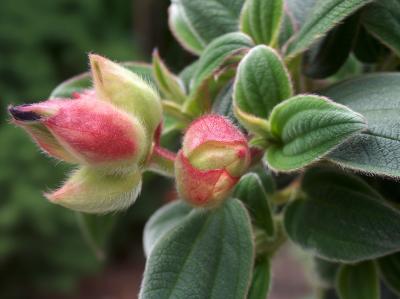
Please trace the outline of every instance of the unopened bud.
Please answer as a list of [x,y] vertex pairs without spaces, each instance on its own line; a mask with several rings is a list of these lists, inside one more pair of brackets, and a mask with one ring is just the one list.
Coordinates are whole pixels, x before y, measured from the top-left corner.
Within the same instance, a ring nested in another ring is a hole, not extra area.
[[162,108],[160,99],[155,89],[136,74],[120,65],[109,60],[101,56],[93,54],[89,56],[91,65],[92,75],[97,96],[102,100],[107,101],[130,114],[141,121],[149,136],[153,135],[162,120]]
[[72,100],[55,99],[35,104],[10,107],[9,111],[15,123],[28,131],[42,148],[46,152],[55,157],[69,162],[99,167],[109,171],[119,172],[123,169],[131,170],[137,168],[138,164],[144,161],[147,157],[146,149],[152,141],[148,139],[140,122],[128,114],[119,110],[109,103],[98,100],[92,96],[88,97],[83,95]]
[[141,172],[132,173],[125,175],[105,175],[87,167],[84,167],[74,172],[62,187],[52,193],[46,193],[45,195],[51,202],[68,208],[77,211],[89,213],[105,213],[113,211],[123,210],[130,206],[136,199],[141,189]]
[[193,205],[211,207],[216,206],[228,196],[234,186],[248,167],[250,162],[250,152],[246,138],[236,127],[223,117],[218,115],[206,115],[193,122],[188,129],[184,137],[182,150],[178,154],[175,164],[175,168],[177,184],[177,188],[181,196]]

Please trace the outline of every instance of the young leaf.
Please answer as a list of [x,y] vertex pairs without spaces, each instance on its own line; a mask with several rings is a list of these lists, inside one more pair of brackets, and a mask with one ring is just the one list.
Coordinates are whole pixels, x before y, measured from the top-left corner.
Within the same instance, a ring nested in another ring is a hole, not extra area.
[[153,74],[159,88],[164,95],[166,99],[174,101],[174,102],[181,103],[185,102],[186,98],[184,89],[183,84],[178,77],[177,77],[172,73],[170,71],[164,63],[159,55],[158,51],[153,52]]
[[400,74],[394,73],[379,74],[367,75],[340,83],[327,89],[324,94],[338,102],[343,104],[360,113],[366,118],[368,125],[368,131],[365,131],[353,137],[333,151],[328,158],[344,167],[356,169],[364,172],[389,176],[394,177],[400,177],[400,130],[398,118],[400,111]]
[[191,212],[185,219],[162,238],[153,249],[147,262],[140,294],[140,299],[155,299],[174,298],[178,299],[199,298],[219,299],[224,298],[240,299],[245,298],[250,281],[253,259],[253,245],[251,237],[251,229],[249,219],[245,209],[237,199],[230,199],[225,202],[223,206],[215,210],[206,210],[197,209]]
[[145,255],[148,257],[154,247],[160,239],[170,231],[184,220],[186,216],[190,213],[191,209],[185,202],[179,200],[168,204],[158,210],[148,221],[144,229],[143,236],[143,244]]
[[303,70],[306,76],[317,79],[325,78],[336,73],[346,61],[350,53],[353,46],[355,36],[357,32],[359,17],[357,14],[346,19],[344,23],[340,24],[332,30],[323,38],[312,46],[310,50],[305,53],[303,60]]
[[169,19],[168,21],[170,29],[174,36],[180,43],[185,49],[195,54],[200,55],[203,50],[206,46],[206,42],[200,38],[191,25],[188,19],[182,6],[179,2],[175,2],[170,5],[168,12],[169,14]]
[[342,105],[337,104],[323,97],[311,95],[299,95],[283,102],[273,109],[270,119],[271,133],[278,141],[268,149],[266,157],[269,166],[280,171],[292,171],[303,167],[323,157],[353,134],[362,130],[366,127],[363,117],[359,114]]
[[389,288],[399,296],[400,296],[400,252],[384,257],[378,260],[378,264],[380,272],[385,283]]
[[287,56],[294,56],[309,48],[317,39],[324,35],[337,24],[363,6],[364,6],[373,0],[326,0],[318,3],[307,19],[299,32],[288,46],[286,53]]
[[243,4],[243,0],[203,0],[199,1],[187,0],[174,0],[170,8],[170,13],[169,22],[172,31],[180,42],[187,48],[197,54],[200,54],[205,47],[214,39],[227,33],[238,31],[239,27],[239,17]]
[[[242,60],[239,65],[236,78],[234,85],[234,103],[236,116],[247,129],[253,131],[262,131],[262,128],[258,129],[251,120],[254,119],[261,123],[266,122],[273,108],[282,101],[292,96],[292,88],[288,72],[285,67],[279,56],[273,49],[263,45],[261,45],[251,49]],[[249,122],[248,117],[242,117],[248,114],[251,118]]]
[[395,51],[398,56],[400,56],[400,1],[396,0],[379,0],[381,1],[376,1],[367,7],[366,8],[362,15],[362,21],[367,30],[377,37],[381,41],[386,45]]
[[376,267],[373,261],[367,261],[362,263],[354,265],[343,265],[339,270],[337,280],[337,289],[340,299],[380,299],[379,282],[378,274],[376,268]]
[[264,257],[259,260],[257,260],[253,270],[253,275],[252,280],[247,299],[265,299],[267,298],[271,283],[271,267],[269,258]]
[[242,201],[246,206],[252,218],[254,223],[260,228],[264,230],[269,237],[273,237],[274,233],[274,224],[272,216],[271,210],[267,196],[260,179],[257,174],[253,173],[249,173],[242,177],[240,181],[236,187],[234,192],[234,196]]
[[[236,32],[238,33],[230,33],[216,39],[206,48],[201,56],[192,79],[190,89],[190,99],[186,102],[185,111],[195,115],[200,115],[203,113],[208,112],[211,108],[214,97],[220,89],[223,86],[234,76],[234,72],[229,72],[223,69],[232,65],[237,65],[239,60],[243,56],[242,52],[253,46],[251,39],[246,34]],[[222,75],[228,72],[228,76],[224,76]],[[218,78],[223,77],[223,79]]]
[[240,23],[241,31],[251,36],[256,44],[274,45],[277,39],[283,14],[283,0],[247,0],[242,10]]
[[[74,92],[80,92],[84,90],[92,87],[92,80],[91,76],[89,72],[85,72],[69,79],[63,82],[56,87],[52,92],[49,98],[70,98]],[[146,64],[141,63],[129,62],[123,62],[122,65],[133,72],[139,75],[147,81],[155,85],[152,74],[151,66]]]
[[363,261],[383,256],[400,250],[400,212],[387,205],[382,198],[365,183],[361,181],[357,177],[341,172],[318,168],[309,170],[303,178],[302,187],[308,199],[300,199],[293,202],[288,206],[285,212],[284,223],[286,231],[291,240],[303,248],[318,256],[332,261],[353,262]]

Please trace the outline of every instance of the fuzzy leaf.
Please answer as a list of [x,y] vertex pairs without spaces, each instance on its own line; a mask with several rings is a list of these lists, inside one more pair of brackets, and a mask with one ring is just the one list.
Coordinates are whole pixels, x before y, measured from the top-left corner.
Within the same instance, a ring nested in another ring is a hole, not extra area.
[[286,56],[294,56],[306,50],[318,39],[324,35],[337,24],[363,6],[372,1],[373,0],[325,0],[318,3],[310,14],[298,33],[289,45],[286,52]]
[[389,288],[399,296],[400,296],[400,252],[384,257],[378,260],[378,264],[380,272],[385,283]]
[[400,56],[400,0],[380,0],[376,1],[366,8],[362,15],[362,21],[366,28],[370,32],[386,45],[395,51],[398,56]]
[[153,74],[159,88],[163,94],[166,99],[171,100],[178,103],[183,103],[186,99],[186,97],[183,84],[180,79],[173,74],[167,67],[164,63],[159,55],[158,51],[155,51],[153,55]]
[[342,166],[363,171],[368,173],[379,174],[394,177],[400,177],[400,123],[398,119],[400,112],[400,74],[393,73],[366,75],[361,77],[343,82],[333,86],[325,91],[324,94],[338,102],[343,104],[360,113],[366,118],[369,129],[355,136],[340,146],[330,154],[329,158]]
[[337,282],[337,288],[340,299],[380,299],[379,284],[379,280],[377,270],[375,265],[373,261],[368,261],[359,264],[353,265],[343,265],[340,269],[338,273]]
[[308,199],[299,199],[291,203],[286,209],[284,221],[285,228],[291,240],[303,248],[320,257],[333,261],[339,261],[352,263],[380,257],[400,250],[400,212],[386,204],[384,200],[364,182],[352,175],[327,169],[316,168],[308,171],[303,178],[302,187]]
[[308,18],[311,12],[312,12],[317,0],[286,0],[284,1],[285,5],[285,11],[286,9],[288,15],[290,15],[293,19],[296,28],[301,28]]
[[[214,97],[218,92],[234,75],[233,71],[229,72],[229,66],[237,64],[243,54],[241,53],[253,45],[251,40],[246,34],[238,33],[230,33],[216,39],[206,48],[201,56],[197,65],[196,70],[191,81],[190,91],[190,99],[186,102],[185,111],[196,115],[200,115],[205,112],[209,112],[211,108]],[[228,67],[228,70],[224,70],[224,67]],[[228,73],[227,77],[222,75]]]
[[276,43],[280,27],[283,14],[283,0],[247,0],[243,8],[241,15],[241,31],[251,36],[256,44],[261,44],[272,45]]
[[243,115],[248,114],[260,122],[266,122],[273,108],[282,101],[292,96],[292,88],[289,75],[284,65],[279,56],[273,49],[263,45],[260,45],[250,50],[242,60],[239,65],[234,86],[234,100],[236,115],[243,125],[248,129],[252,131],[258,131],[263,129],[255,127],[252,122],[247,120]]
[[247,213],[241,203],[235,199],[230,199],[221,207],[215,210],[207,210],[197,209],[191,212],[185,219],[162,238],[153,249],[147,262],[140,294],[140,299],[155,299],[174,298],[178,299],[199,298],[219,299],[224,298],[241,299],[246,297],[251,276],[253,253],[253,245],[251,237],[251,228]]
[[143,234],[143,243],[144,251],[147,257],[149,256],[152,250],[159,240],[163,238],[167,233],[182,222],[192,209],[184,202],[179,200],[168,204],[159,209],[156,213],[153,214],[146,224]]
[[[86,72],[79,75],[73,77],[63,82],[56,87],[52,92],[49,98],[70,98],[74,92],[80,92],[84,90],[92,87],[92,80],[90,72]],[[149,82],[154,85],[155,85],[152,74],[151,66],[146,64],[131,62],[125,62],[120,64],[133,72],[139,75],[147,81],[145,82]]]
[[171,31],[175,37],[180,43],[183,47],[194,54],[200,55],[200,54],[204,49],[206,45],[205,41],[200,38],[191,26],[191,25],[180,2],[175,2],[170,5],[169,10],[169,26]]
[[237,186],[234,192],[234,196],[242,201],[246,206],[252,218],[254,223],[260,228],[264,230],[269,237],[273,237],[274,233],[274,224],[271,210],[267,196],[261,181],[257,174],[253,173],[249,173],[242,177]]
[[312,95],[299,95],[283,102],[273,109],[270,119],[271,133],[278,140],[268,149],[266,157],[269,166],[277,170],[284,171],[292,171],[303,167],[323,157],[355,133],[363,130],[366,126],[365,122],[362,116],[346,107],[335,103],[325,98]]
[[257,261],[253,271],[253,275],[251,284],[247,299],[266,299],[270,289],[271,281],[271,265],[269,259],[265,257]]

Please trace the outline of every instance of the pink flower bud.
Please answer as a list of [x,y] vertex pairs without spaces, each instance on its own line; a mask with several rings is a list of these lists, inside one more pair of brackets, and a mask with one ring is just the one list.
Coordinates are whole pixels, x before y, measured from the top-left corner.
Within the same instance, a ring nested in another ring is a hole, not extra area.
[[55,99],[35,104],[10,107],[9,111],[13,118],[14,123],[26,129],[43,150],[52,156],[70,162],[99,167],[105,170],[111,169],[115,172],[136,169],[138,164],[146,160],[148,154],[146,150],[151,142],[146,136],[140,122],[125,112],[118,109],[111,104],[97,99],[93,93],[89,92],[75,95],[75,99],[66,100],[60,99]]
[[188,129],[184,137],[182,149],[179,152],[175,164],[175,169],[178,191],[183,198],[195,206],[204,206],[211,207],[216,206],[227,197],[234,186],[248,167],[250,162],[250,152],[247,141],[244,135],[225,118],[218,115],[206,115],[193,122]]

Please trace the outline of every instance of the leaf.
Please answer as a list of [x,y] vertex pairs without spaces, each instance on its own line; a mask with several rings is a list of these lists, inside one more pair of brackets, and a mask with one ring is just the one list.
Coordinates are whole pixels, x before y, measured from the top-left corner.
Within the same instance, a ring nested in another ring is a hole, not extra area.
[[317,2],[317,0],[285,0],[285,9],[288,15],[290,15],[293,19],[296,28],[301,28],[308,18],[314,7]]
[[243,4],[243,0],[204,0],[200,1],[186,0],[175,0],[172,2],[181,6],[187,19],[189,26],[193,31],[194,33],[203,44],[206,45],[216,38],[227,33],[238,31],[239,17]]
[[247,299],[266,299],[270,288],[271,282],[271,267],[270,263],[269,258],[265,257],[257,261],[253,271],[253,275],[251,284]]
[[159,55],[158,51],[153,52],[153,71],[154,77],[160,90],[161,90],[164,95],[165,99],[171,100],[177,103],[183,103],[186,99],[186,95],[184,89],[183,82],[170,71],[164,63]]
[[318,276],[316,277],[318,277],[317,281],[319,286],[326,288],[334,287],[337,274],[340,264],[315,257],[313,261],[314,261],[314,270]]
[[269,166],[280,171],[292,171],[303,167],[323,157],[355,133],[363,130],[366,126],[365,122],[362,116],[346,107],[335,103],[325,98],[312,95],[299,95],[283,102],[273,109],[270,119],[271,133],[277,140],[273,145],[268,148],[266,158]]
[[285,211],[284,222],[286,231],[291,240],[304,249],[309,251],[319,257],[333,261],[337,261],[353,263],[383,256],[400,250],[400,212],[387,205],[382,198],[365,183],[355,176],[333,170],[316,168],[307,171],[303,179],[302,187],[308,199],[298,199],[291,203]]
[[286,51],[286,56],[295,56],[308,49],[313,43],[324,35],[337,24],[344,20],[345,18],[353,13],[363,6],[372,1],[373,0],[326,0],[318,2],[318,4],[310,14],[298,33],[290,43]]
[[382,42],[390,48],[395,51],[398,56],[400,56],[400,0],[379,0],[366,7],[362,15],[362,21],[367,30],[374,35]]
[[83,239],[94,253],[99,260],[104,260],[106,257],[106,251],[107,241],[109,240],[110,234],[114,226],[117,216],[112,214],[104,215],[96,215],[76,212],[77,222],[82,234]]
[[168,21],[170,29],[174,36],[186,50],[198,55],[202,52],[206,45],[205,41],[202,40],[196,33],[192,27],[186,15],[182,6],[179,2],[171,4],[168,11],[169,13],[169,19]]
[[368,130],[357,135],[352,138],[339,147],[329,155],[329,159],[342,166],[370,173],[394,177],[400,177],[400,123],[397,118],[400,114],[400,74],[394,73],[383,73],[363,76],[334,85],[323,92],[324,94],[338,102],[343,104],[360,113],[365,117],[368,124]]
[[[86,72],[79,75],[73,77],[63,82],[56,87],[52,92],[49,98],[51,99],[58,98],[70,98],[74,92],[80,92],[86,89],[92,88],[92,80],[90,72]],[[139,75],[143,78],[148,82],[155,85],[152,74],[151,66],[143,63],[129,62],[123,62],[122,65],[133,72]]]
[[377,39],[367,32],[364,26],[360,25],[354,47],[353,51],[358,60],[362,62],[369,63],[375,63],[379,61],[383,57],[388,54],[387,48],[380,43]]
[[247,0],[242,10],[240,23],[241,31],[251,36],[255,43],[258,44],[274,45],[276,43],[280,27],[283,14],[283,0]]
[[310,50],[305,53],[303,60],[303,71],[306,76],[316,79],[320,79],[328,77],[336,73],[346,61],[350,53],[353,46],[353,41],[357,32],[358,26],[359,16],[355,15],[350,17],[333,29],[323,38],[312,46]]
[[196,116],[211,110],[213,99],[220,90],[235,74],[234,70],[229,71],[233,66],[237,65],[243,55],[243,51],[245,51],[252,46],[252,41],[248,36],[242,33],[230,33],[216,39],[206,48],[201,56],[197,65],[196,70],[191,81],[190,91],[190,98],[185,104],[185,111]]
[[197,209],[191,212],[184,220],[161,239],[153,249],[147,262],[140,294],[141,299],[154,299],[173,298],[177,299],[198,298],[218,299],[223,298],[241,299],[246,297],[250,281],[253,259],[253,245],[251,237],[251,229],[249,219],[245,210],[241,203],[235,199],[228,199],[223,206],[215,210],[207,210]]
[[380,272],[385,283],[389,288],[399,296],[400,296],[400,252],[384,257],[378,260],[378,264]]
[[234,101],[236,116],[247,129],[253,131],[262,131],[262,128],[258,129],[251,121],[248,121],[248,117],[243,117],[244,114],[248,114],[260,122],[266,122],[273,108],[282,101],[292,96],[293,91],[288,72],[279,56],[273,49],[263,45],[259,45],[251,49],[242,60],[239,65],[236,78],[234,85]]
[[376,267],[373,261],[368,261],[355,265],[343,265],[339,270],[337,280],[337,288],[340,299],[380,299],[379,282],[378,274],[376,268]]
[[248,173],[242,177],[236,187],[234,192],[234,196],[239,199],[244,203],[247,208],[255,225],[264,230],[266,234],[270,237],[274,237],[274,224],[271,210],[267,196],[261,181],[257,174],[253,173]]
[[166,205],[161,208],[157,211],[152,216],[148,221],[145,226],[143,234],[143,243],[144,251],[147,258],[152,250],[159,240],[163,237],[170,231],[182,222],[192,209],[187,204],[180,200],[177,200]]

